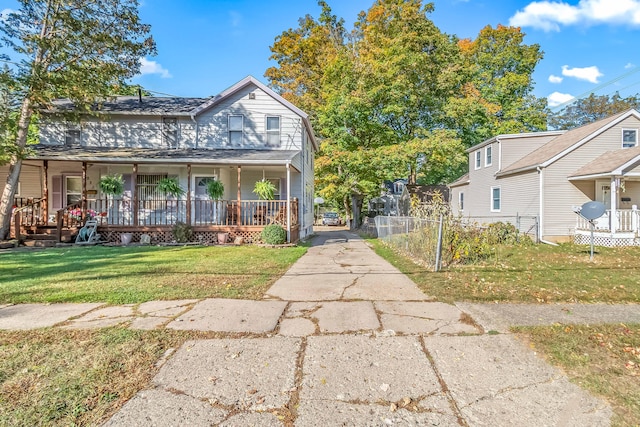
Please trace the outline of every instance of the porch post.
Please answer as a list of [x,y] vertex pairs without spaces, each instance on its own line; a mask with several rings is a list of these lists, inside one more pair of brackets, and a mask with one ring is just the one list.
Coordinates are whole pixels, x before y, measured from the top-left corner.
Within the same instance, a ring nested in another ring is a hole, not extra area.
[[616,232],[617,228],[617,185],[620,179],[612,176],[610,187],[611,190],[610,195],[611,199],[610,220],[610,230],[612,234]]
[[138,164],[133,164],[132,177],[131,177],[133,188],[132,200],[133,208],[133,225],[138,225],[138,189],[137,184]]
[[48,223],[48,183],[48,160],[44,160],[43,163],[42,191],[43,199],[41,203],[42,209],[42,216],[43,216],[42,220],[45,225],[49,224]]
[[287,188],[287,242],[291,244],[291,180],[290,163],[286,164]]
[[238,226],[242,224],[241,219],[241,167],[242,166],[238,165],[237,170],[237,207],[236,205],[237,213],[237,218],[236,222]]
[[82,162],[82,186],[81,203],[82,219],[84,220],[86,216],[87,206],[87,187],[86,183],[87,177],[87,164],[86,162]]
[[633,204],[635,205],[632,205],[632,213],[631,217],[632,229],[638,236],[639,228],[639,214],[637,205]]
[[191,225],[191,164],[187,164],[187,183],[186,206],[186,223],[190,225]]

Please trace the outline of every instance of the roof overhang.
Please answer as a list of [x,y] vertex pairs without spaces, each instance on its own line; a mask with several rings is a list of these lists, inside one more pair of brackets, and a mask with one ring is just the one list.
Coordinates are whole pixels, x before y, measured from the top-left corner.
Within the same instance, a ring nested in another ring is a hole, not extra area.
[[294,158],[301,152],[292,150],[221,149],[161,149],[85,147],[46,146],[33,146],[34,154],[27,158],[30,160],[68,161],[80,162],[121,164],[125,163],[154,164],[196,164],[219,165],[232,165],[281,166],[292,165]]

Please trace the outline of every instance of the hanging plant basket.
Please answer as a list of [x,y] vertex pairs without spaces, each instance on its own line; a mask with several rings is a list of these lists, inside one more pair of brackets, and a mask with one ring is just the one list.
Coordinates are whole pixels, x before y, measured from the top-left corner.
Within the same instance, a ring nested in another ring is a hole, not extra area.
[[110,174],[102,177],[99,182],[99,187],[101,192],[108,196],[117,196],[121,195],[124,191],[124,180],[121,174]]
[[218,180],[212,180],[207,183],[207,193],[212,200],[219,200],[223,197],[224,193],[224,186],[222,182]]
[[158,191],[167,196],[172,196],[178,198],[186,193],[185,191],[180,185],[177,178],[173,177],[162,178],[158,183],[157,186]]
[[260,200],[274,200],[275,191],[277,190],[275,186],[272,182],[267,180],[263,178],[262,180],[256,182],[254,186],[253,193],[257,195]]

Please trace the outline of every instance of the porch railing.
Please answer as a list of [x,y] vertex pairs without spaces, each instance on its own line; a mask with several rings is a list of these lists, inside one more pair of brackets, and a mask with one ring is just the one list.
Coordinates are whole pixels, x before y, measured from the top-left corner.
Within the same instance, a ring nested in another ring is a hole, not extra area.
[[[84,214],[78,206],[72,206],[65,208],[62,212],[64,226],[72,226],[78,222],[83,222],[88,216],[97,220],[99,225],[142,226],[171,226],[179,221],[187,223],[187,200],[183,199],[174,200],[158,199],[139,200],[136,211],[131,200],[123,199],[89,199]],[[274,223],[286,226],[287,222],[287,200],[260,201],[256,200],[242,200],[238,210],[238,202],[234,200],[223,200],[219,201],[195,199],[191,201],[191,225],[198,226],[263,226]],[[298,225],[298,199],[291,199],[291,226]]]
[[[635,209],[627,210],[616,210],[615,229],[618,232],[633,232],[637,234],[640,233],[640,210]],[[607,210],[603,216],[595,220],[594,219],[595,230],[598,231],[610,232],[612,230],[611,217],[611,211]],[[590,222],[578,214],[577,218],[576,229],[579,230],[591,230]]]
[[14,207],[12,213],[13,233],[14,237],[19,236],[23,228],[39,226],[45,224],[46,219],[43,220],[44,216],[44,207],[45,199],[41,198],[36,199],[32,198],[15,198],[14,203]]

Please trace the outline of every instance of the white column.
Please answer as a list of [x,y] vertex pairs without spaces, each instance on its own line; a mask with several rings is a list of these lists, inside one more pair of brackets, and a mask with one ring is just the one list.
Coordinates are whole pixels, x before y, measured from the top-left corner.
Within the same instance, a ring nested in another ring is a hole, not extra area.
[[611,200],[610,219],[610,230],[612,234],[616,232],[618,224],[617,217],[617,185],[619,181],[619,178],[613,177],[611,178],[610,193]]
[[291,244],[291,178],[290,163],[286,163],[287,186],[287,242]]
[[639,217],[638,206],[636,205],[632,205],[632,214],[631,219],[632,225],[632,229],[636,234],[640,231],[639,228]]

